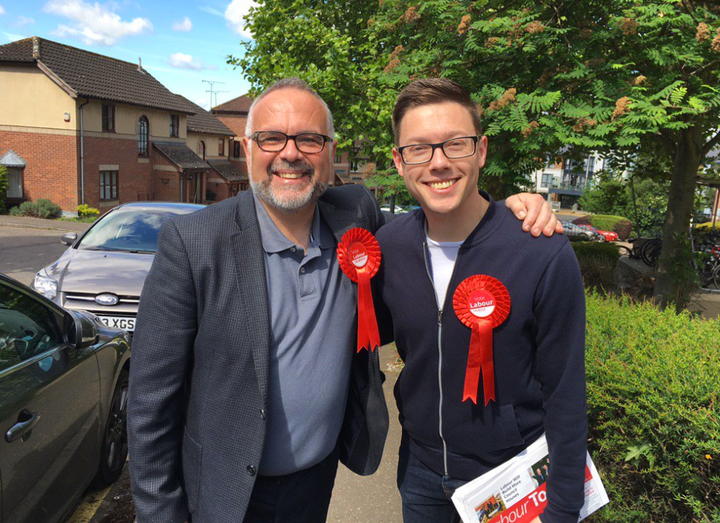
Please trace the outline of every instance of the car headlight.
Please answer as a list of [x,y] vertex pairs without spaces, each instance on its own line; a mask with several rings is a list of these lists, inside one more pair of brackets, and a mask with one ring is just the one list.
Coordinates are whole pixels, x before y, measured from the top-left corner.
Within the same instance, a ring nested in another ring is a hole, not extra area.
[[57,281],[51,278],[43,271],[37,273],[33,282],[33,288],[41,294],[46,297],[52,300],[57,296]]

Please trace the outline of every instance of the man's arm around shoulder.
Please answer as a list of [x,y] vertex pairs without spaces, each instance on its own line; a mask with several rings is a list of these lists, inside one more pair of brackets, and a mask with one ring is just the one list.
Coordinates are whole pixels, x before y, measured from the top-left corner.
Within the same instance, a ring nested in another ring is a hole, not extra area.
[[184,387],[189,374],[195,337],[197,330],[195,292],[189,260],[182,239],[174,222],[169,220],[161,229],[158,251],[143,288],[133,346],[130,377],[128,431],[132,488],[138,523],[181,523],[190,517],[184,488],[181,455],[185,414],[183,397]]

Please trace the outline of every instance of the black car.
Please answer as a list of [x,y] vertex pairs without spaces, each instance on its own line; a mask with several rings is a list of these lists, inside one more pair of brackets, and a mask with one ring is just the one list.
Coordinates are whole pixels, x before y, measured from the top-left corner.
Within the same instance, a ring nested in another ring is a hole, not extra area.
[[109,485],[121,475],[127,456],[126,414],[130,353],[129,334],[106,326],[90,313],[66,310],[12,279],[0,274],[0,506],[0,520],[4,523],[54,523],[66,517],[82,493],[94,480],[97,485]]

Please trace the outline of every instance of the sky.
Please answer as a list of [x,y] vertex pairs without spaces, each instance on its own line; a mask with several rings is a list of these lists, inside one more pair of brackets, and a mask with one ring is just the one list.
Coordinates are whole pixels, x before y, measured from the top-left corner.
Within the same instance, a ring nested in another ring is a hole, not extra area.
[[[228,53],[240,57],[244,52],[239,42],[251,40],[251,35],[244,30],[244,17],[254,2],[250,0],[176,0],[172,2],[157,0],[122,0],[94,3],[83,0],[0,0],[0,45],[32,36],[37,36],[118,59],[134,63],[141,59],[143,67],[174,93],[180,94],[207,109],[246,93],[250,86],[240,72],[225,64]],[[215,93],[211,105],[210,84],[202,81],[218,82],[211,87]]]

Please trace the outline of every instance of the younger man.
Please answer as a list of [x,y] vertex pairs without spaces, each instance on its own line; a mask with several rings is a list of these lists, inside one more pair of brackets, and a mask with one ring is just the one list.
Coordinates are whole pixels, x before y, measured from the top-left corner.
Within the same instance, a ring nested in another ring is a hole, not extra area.
[[[449,497],[457,487],[513,457],[546,432],[550,451],[547,510],[538,519],[544,523],[576,523],[582,503],[587,431],[584,368],[585,307],[583,286],[576,258],[567,238],[561,235],[536,240],[523,233],[519,222],[489,195],[478,191],[478,177],[486,156],[487,138],[482,135],[478,112],[468,93],[459,85],[447,79],[425,79],[412,83],[400,93],[393,115],[396,146],[392,155],[410,193],[419,201],[422,209],[389,223],[376,234],[383,253],[384,268],[377,277],[380,296],[392,315],[396,345],[405,365],[395,389],[403,432],[398,477],[405,523],[460,521]],[[463,281],[474,275],[496,278],[509,292],[509,315],[491,331],[494,371],[484,369],[474,389],[468,391],[466,372],[472,330],[460,320],[453,303],[454,292]],[[494,387],[486,388],[489,375],[494,376]],[[469,391],[478,402],[464,399]]]

